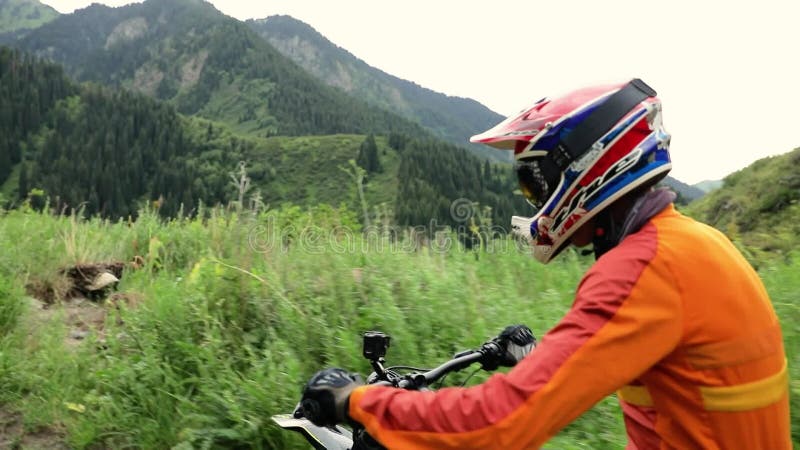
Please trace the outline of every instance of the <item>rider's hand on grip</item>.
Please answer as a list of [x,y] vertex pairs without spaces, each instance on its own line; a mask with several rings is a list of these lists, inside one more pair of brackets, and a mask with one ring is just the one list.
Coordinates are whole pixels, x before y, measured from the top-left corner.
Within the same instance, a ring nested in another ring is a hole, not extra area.
[[507,327],[493,340],[500,348],[501,352],[497,361],[498,366],[512,367],[529,354],[536,344],[536,341],[531,329],[524,325],[513,325]]
[[536,344],[536,340],[530,328],[524,325],[514,325],[505,328],[498,337],[499,342],[505,344],[505,354],[499,363],[504,366],[511,367],[515,365],[531,352]]
[[359,386],[364,385],[360,375],[337,368],[328,368],[313,375],[304,388],[301,400],[302,414],[313,423],[319,426],[331,426],[348,421],[349,398],[352,390]]

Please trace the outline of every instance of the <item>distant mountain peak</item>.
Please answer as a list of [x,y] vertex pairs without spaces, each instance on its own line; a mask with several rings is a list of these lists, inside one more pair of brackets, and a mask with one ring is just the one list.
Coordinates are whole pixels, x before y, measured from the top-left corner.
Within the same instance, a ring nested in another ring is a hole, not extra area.
[[706,193],[709,193],[713,191],[722,187],[725,181],[722,180],[704,180],[700,182],[693,185],[695,187],[701,190]]
[[276,14],[264,18],[256,19],[250,19],[247,21],[252,21],[258,23],[282,23],[288,25],[303,27],[316,31],[311,25],[304,21],[293,17],[293,16],[282,14]]
[[227,123],[237,132],[262,136],[312,134],[405,132],[418,135],[423,128],[399,116],[327,86],[309,74],[269,44],[245,24],[220,12],[204,0],[148,0],[116,8],[97,5],[63,16],[28,35],[17,43],[19,47],[64,65],[76,79],[131,89],[171,103],[183,114],[193,114]]
[[59,14],[55,9],[36,0],[0,0],[0,34],[17,33],[36,28],[56,18]]
[[369,65],[347,50],[336,45],[305,22],[286,15],[277,15],[262,19],[246,21],[248,25],[283,54],[327,84],[343,90],[356,97],[415,121],[439,137],[472,151],[484,157],[501,160],[507,155],[489,148],[469,144],[469,137],[495,125],[504,118],[476,101],[471,99],[449,96],[421,86],[414,82],[401,79]]
[[[292,46],[282,45],[282,41],[275,39],[271,39],[261,31],[267,30],[276,37],[284,39],[293,39],[296,46],[299,39],[307,41],[324,50],[328,50],[335,53],[341,53],[355,60],[364,67],[372,69],[368,64],[347,50],[331,41],[323,35],[311,25],[301,20],[295,18],[289,15],[274,15],[259,19],[251,19],[245,22],[253,29],[279,50],[285,53],[284,50],[291,50]],[[320,52],[323,57],[330,58],[331,55],[327,55],[328,52]]]
[[672,177],[668,176],[661,181],[661,184],[667,186],[675,192],[678,196],[677,203],[687,204],[704,196],[705,192],[695,187],[682,182]]

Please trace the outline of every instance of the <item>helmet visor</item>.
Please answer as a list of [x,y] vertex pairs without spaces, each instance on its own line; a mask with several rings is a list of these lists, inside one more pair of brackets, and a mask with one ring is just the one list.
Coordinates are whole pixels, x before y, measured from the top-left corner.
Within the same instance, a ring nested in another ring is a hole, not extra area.
[[530,160],[517,161],[515,169],[517,176],[520,190],[531,205],[538,209],[543,207],[552,193],[551,188],[543,172],[540,164],[541,158],[537,158]]

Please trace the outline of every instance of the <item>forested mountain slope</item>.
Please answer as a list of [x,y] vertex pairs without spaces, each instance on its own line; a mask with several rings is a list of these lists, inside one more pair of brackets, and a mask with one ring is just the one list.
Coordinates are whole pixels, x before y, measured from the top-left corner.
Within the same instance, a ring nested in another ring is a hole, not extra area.
[[369,65],[346,50],[332,43],[308,24],[288,16],[272,16],[264,19],[246,21],[248,25],[277,49],[308,71],[329,85],[337,87],[355,96],[399,114],[421,124],[435,135],[459,146],[466,146],[478,154],[505,161],[508,154],[494,151],[488,147],[467,144],[469,137],[493,126],[505,118],[472,99],[447,96],[386,73]]
[[415,134],[422,130],[418,125],[323,84],[273,48],[244,24],[219,12],[210,4],[200,0],[150,0],[114,9],[97,4],[61,17],[33,31],[14,45],[65,65],[70,75],[81,81],[92,81],[115,87],[124,87],[174,104],[181,113],[193,114],[227,123],[235,130],[260,136],[347,133],[377,133],[400,132]]
[[[239,193],[230,178],[243,161],[252,184],[244,199],[274,206],[289,202],[302,205],[343,204],[357,211],[362,204],[349,160],[358,160],[365,171],[365,201],[371,209],[380,205],[403,225],[429,225],[432,219],[441,225],[456,224],[448,210],[450,203],[462,198],[492,207],[490,216],[501,224],[524,203],[512,194],[510,167],[495,167],[452,145],[398,133],[377,136],[351,135],[284,137],[237,137],[226,125],[180,115],[172,106],[138,93],[93,85],[79,85],[67,78],[61,67],[0,46],[0,182],[5,203],[13,205],[30,198],[29,194],[40,189],[56,209],[84,207],[85,213],[115,218],[133,216],[142,205],[151,201],[166,216],[174,216],[182,208],[186,214],[193,213],[200,202],[213,205],[238,199]],[[427,211],[426,216],[404,214],[409,210]]]
[[107,217],[123,217],[134,214],[143,201],[158,199],[164,214],[176,214],[182,202],[189,208],[200,200],[208,202],[223,201],[227,179],[224,168],[236,165],[236,153],[221,150],[238,150],[246,144],[234,138],[219,141],[198,124],[179,115],[173,108],[142,95],[122,90],[116,91],[94,85],[80,86],[67,78],[60,67],[0,46],[0,181],[5,200],[13,204],[26,199],[31,191],[40,190],[49,198],[53,208],[85,208],[86,214],[100,214]]

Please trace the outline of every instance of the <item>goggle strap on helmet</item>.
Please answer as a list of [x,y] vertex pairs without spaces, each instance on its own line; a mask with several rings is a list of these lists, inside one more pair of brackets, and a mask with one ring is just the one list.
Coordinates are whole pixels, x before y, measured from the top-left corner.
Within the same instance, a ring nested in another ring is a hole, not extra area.
[[589,150],[593,145],[638,104],[646,99],[657,95],[656,91],[640,79],[636,78],[631,81],[612,95],[600,105],[583,121],[558,143],[555,148],[548,153],[547,157],[562,173],[573,162]]

